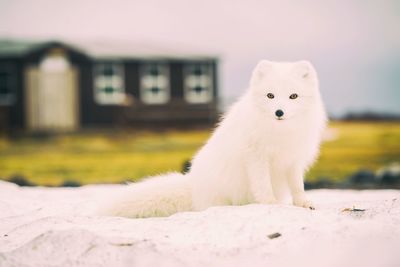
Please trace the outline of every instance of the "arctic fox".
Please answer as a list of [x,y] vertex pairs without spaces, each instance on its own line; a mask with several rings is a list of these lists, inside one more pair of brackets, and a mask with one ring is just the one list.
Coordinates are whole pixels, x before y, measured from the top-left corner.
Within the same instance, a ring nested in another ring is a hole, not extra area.
[[247,91],[226,113],[210,138],[194,157],[190,171],[186,174],[173,173],[149,178],[140,183],[129,185],[106,207],[102,207],[102,214],[129,217],[141,217],[168,216],[179,211],[200,210],[219,205],[240,205],[252,203],[272,204],[286,202],[289,198],[295,206],[313,209],[313,205],[307,198],[304,191],[303,175],[317,157],[322,133],[326,125],[327,119],[319,89],[317,75],[311,63],[306,61],[292,62],[274,62],[261,60],[253,71]]

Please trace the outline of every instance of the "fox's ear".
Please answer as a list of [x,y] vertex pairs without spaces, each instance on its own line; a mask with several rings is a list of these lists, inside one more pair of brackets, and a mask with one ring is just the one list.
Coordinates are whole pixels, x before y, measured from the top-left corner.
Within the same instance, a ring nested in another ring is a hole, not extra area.
[[261,60],[254,69],[252,75],[250,82],[250,84],[253,84],[257,82],[263,78],[268,72],[272,65],[270,61],[266,60]]
[[302,61],[296,62],[294,68],[295,73],[301,77],[302,78],[308,80],[314,79],[315,77],[315,70],[313,66],[309,61],[303,60]]

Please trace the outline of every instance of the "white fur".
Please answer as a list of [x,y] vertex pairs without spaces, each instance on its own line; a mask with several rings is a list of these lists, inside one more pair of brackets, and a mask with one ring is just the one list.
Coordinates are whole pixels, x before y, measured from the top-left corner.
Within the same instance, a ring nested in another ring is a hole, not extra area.
[[192,206],[191,199],[190,186],[186,177],[179,173],[171,173],[169,174],[148,178],[141,182],[136,184],[132,184],[124,188],[123,192],[117,192],[117,194],[106,200],[102,204],[97,214],[137,218],[142,217],[158,217],[167,216],[177,212],[190,210]]
[[[115,202],[107,210],[107,214],[132,217],[166,216],[182,210],[201,210],[218,205],[239,205],[253,203],[271,204],[285,201],[290,195],[294,205],[312,209],[312,205],[307,199],[304,192],[303,175],[317,157],[322,132],[326,124],[326,117],[318,86],[317,75],[312,65],[308,61],[293,62],[272,62],[263,60],[254,69],[248,90],[227,112],[211,137],[193,158],[190,172],[185,175],[173,174],[149,179],[141,183],[129,186],[131,192]],[[274,113],[279,109],[285,113],[279,121]],[[290,94],[298,94],[298,99],[289,99]],[[268,92],[274,95],[273,100],[267,97]]]

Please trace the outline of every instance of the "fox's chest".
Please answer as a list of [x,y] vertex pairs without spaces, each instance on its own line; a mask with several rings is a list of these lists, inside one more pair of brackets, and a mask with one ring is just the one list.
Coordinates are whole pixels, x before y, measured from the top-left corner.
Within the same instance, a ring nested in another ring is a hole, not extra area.
[[289,128],[283,129],[271,129],[251,142],[252,151],[256,153],[261,158],[268,160],[274,159],[275,160],[287,160],[285,161],[297,160],[301,158],[309,157],[309,155],[316,146],[318,146],[319,141],[313,130],[301,127],[296,129],[295,127]]

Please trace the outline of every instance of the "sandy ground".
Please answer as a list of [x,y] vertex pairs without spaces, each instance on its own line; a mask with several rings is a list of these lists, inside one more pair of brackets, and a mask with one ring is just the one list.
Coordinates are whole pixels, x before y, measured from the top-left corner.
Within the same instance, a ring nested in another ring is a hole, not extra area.
[[96,216],[92,216],[96,203],[100,203],[118,189],[120,185],[102,185],[77,188],[24,188],[8,183],[0,181],[0,266],[200,266],[393,266],[400,266],[400,191],[390,190],[363,191],[319,190],[309,191],[308,194],[317,206],[315,211],[284,205],[251,205],[236,207],[214,207],[202,212],[184,212],[165,218],[132,219]]

